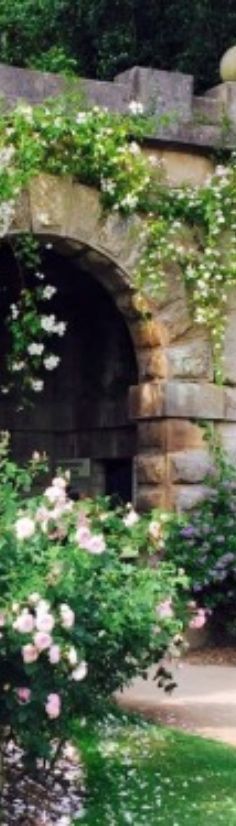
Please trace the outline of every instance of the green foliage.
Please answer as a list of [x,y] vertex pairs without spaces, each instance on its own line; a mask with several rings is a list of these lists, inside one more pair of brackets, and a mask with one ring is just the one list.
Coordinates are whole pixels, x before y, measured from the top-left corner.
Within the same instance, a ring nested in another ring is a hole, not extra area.
[[30,490],[37,468],[42,472],[42,461],[36,453],[28,469],[21,469],[8,457],[8,437],[4,436],[1,443],[0,483],[0,727],[2,740],[11,733],[30,761],[40,756],[49,756],[53,739],[64,741],[69,737],[73,717],[83,718],[96,717],[104,713],[113,691],[120,689],[137,675],[145,676],[150,665],[157,664],[171,644],[180,645],[182,628],[187,616],[185,604],[186,577],[172,563],[159,561],[154,568],[148,562],[156,547],[151,516],[140,517],[130,508],[112,510],[108,500],[73,502],[67,496],[65,479],[58,475],[41,495],[33,496]]

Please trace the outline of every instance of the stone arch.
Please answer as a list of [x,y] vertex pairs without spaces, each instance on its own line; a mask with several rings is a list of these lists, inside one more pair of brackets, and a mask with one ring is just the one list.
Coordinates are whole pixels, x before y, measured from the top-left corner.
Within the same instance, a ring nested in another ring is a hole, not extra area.
[[138,438],[135,468],[135,503],[141,508],[162,506],[191,507],[205,491],[202,484],[209,466],[209,461],[198,422],[207,419],[216,423],[224,421],[227,402],[226,391],[214,385],[212,360],[207,335],[195,329],[190,315],[183,285],[175,272],[171,271],[167,277],[167,293],[165,300],[155,301],[155,306],[147,302],[142,306],[132,285],[132,278],[140,253],[140,230],[143,222],[140,216],[123,217],[116,212],[104,215],[98,192],[68,178],[61,178],[48,175],[39,175],[30,184],[19,200],[10,234],[29,231],[45,240],[53,239],[63,254],[77,256],[84,269],[93,275],[107,290],[124,319],[132,340],[138,368],[138,383],[130,388],[129,419],[137,424]]

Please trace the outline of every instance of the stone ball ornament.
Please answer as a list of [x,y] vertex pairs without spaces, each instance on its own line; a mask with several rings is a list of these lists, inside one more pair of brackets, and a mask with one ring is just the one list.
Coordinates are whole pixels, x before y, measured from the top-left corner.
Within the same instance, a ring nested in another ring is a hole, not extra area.
[[228,49],[224,54],[220,62],[220,76],[223,82],[231,81],[236,82],[236,45]]

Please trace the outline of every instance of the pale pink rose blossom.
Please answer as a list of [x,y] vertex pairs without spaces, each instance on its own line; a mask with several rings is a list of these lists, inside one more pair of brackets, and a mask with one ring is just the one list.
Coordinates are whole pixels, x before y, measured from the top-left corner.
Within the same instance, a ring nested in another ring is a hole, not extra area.
[[18,697],[19,702],[24,704],[29,702],[31,698],[31,691],[29,688],[25,687],[21,687],[16,689],[17,699]]
[[58,476],[52,480],[52,485],[59,488],[63,490],[63,489],[65,490],[67,483],[66,479],[62,477]]
[[26,644],[26,645],[22,647],[22,653],[23,661],[27,664],[29,664],[37,661],[38,657],[38,651],[35,645],[31,644]]
[[66,496],[65,490],[62,488],[58,487],[55,485],[50,485],[44,492],[45,497],[48,499],[51,504],[56,504],[58,501],[65,502]]
[[60,645],[55,644],[51,646],[48,652],[48,657],[51,664],[56,664],[60,661],[61,657]]
[[47,632],[51,632],[53,629],[55,625],[55,621],[53,617],[50,613],[48,613],[38,612],[36,618],[36,627],[38,631]]
[[196,630],[200,629],[205,625],[207,618],[207,614],[205,610],[203,609],[199,609],[195,615],[190,621],[189,626],[192,629]]
[[26,609],[22,611],[22,612],[13,623],[13,628],[19,632],[20,633],[30,633],[33,631],[35,624],[34,618],[32,614],[27,610]]
[[81,661],[77,667],[73,670],[71,674],[71,678],[75,681],[81,681],[86,677],[88,670],[87,664],[85,661]]
[[102,534],[92,534],[88,527],[82,526],[77,529],[75,538],[81,548],[90,552],[91,553],[98,554],[103,553],[106,549],[104,538]]
[[47,700],[45,704],[45,708],[46,712],[50,719],[55,719],[60,715],[61,707],[61,700],[59,695],[55,693],[52,693],[48,695]]
[[136,524],[139,520],[139,516],[134,509],[131,508],[128,514],[123,518],[123,522],[126,527],[131,527]]
[[73,610],[66,604],[62,604],[60,607],[61,625],[62,623],[63,628],[67,629],[67,630],[73,627],[75,620],[75,615]]
[[19,540],[29,539],[30,538],[34,535],[35,531],[35,524],[32,518],[26,516],[24,517],[19,517],[15,524],[15,529],[16,535]]
[[158,605],[156,609],[158,614],[158,615],[161,619],[170,618],[174,615],[173,614],[172,602],[170,598],[164,601]]
[[46,650],[51,647],[52,643],[52,638],[50,634],[44,632],[38,631],[34,636],[34,643],[38,651],[41,652]]

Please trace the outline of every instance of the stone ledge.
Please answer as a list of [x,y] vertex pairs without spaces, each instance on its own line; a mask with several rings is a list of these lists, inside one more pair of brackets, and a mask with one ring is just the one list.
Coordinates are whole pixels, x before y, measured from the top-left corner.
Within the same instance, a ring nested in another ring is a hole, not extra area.
[[[171,382],[172,381],[153,383],[145,383],[139,386],[134,386],[130,388],[129,407],[129,415],[131,419],[150,419],[167,417],[182,418],[190,418],[200,420],[208,419],[213,420],[224,420],[225,400],[224,389],[207,383]],[[235,411],[235,421],[236,419],[236,409]]]

